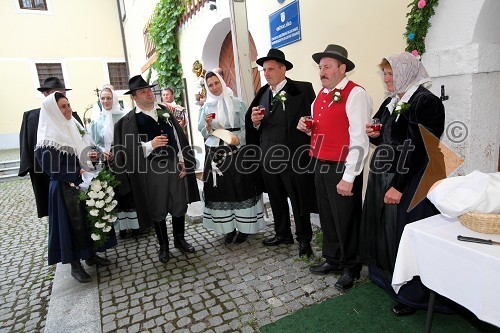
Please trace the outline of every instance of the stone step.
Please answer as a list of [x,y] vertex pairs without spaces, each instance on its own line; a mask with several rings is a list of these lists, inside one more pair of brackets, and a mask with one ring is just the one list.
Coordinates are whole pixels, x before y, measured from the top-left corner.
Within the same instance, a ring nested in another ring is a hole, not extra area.
[[19,166],[17,166],[12,167],[0,168],[0,176],[7,175],[17,175],[19,171]]
[[0,175],[0,183],[14,180],[21,179],[17,174],[17,170],[15,173],[16,174]]
[[20,164],[20,160],[9,160],[5,161],[0,161],[0,170],[6,168],[16,167],[19,168]]

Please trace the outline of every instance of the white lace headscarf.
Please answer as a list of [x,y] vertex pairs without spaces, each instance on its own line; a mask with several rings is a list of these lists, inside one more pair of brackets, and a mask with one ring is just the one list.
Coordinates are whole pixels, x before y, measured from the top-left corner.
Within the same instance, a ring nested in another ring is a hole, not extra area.
[[222,93],[218,96],[216,96],[210,92],[210,90],[208,87],[206,78],[204,83],[207,93],[207,97],[205,103],[209,105],[213,104],[217,106],[216,117],[213,121],[217,121],[224,129],[226,126],[226,116],[224,110],[224,104],[226,105],[228,112],[228,118],[230,128],[234,128],[234,109],[233,102],[226,84],[220,75],[214,72],[208,72],[214,74],[219,80],[221,84],[222,88]]
[[113,118],[113,114],[120,114],[124,112],[120,106],[117,94],[114,90],[108,87],[104,87],[100,93],[99,98],[101,98],[103,92],[112,92],[112,107],[108,110],[104,109],[104,105],[101,103],[103,106],[102,115],[106,116],[105,117],[103,129],[104,147],[106,151],[110,150],[113,139],[114,125]]
[[56,91],[46,97],[42,103],[37,134],[37,142],[35,150],[44,147],[53,147],[58,151],[64,153],[77,155],[81,161],[82,159],[81,153],[88,147],[93,145],[88,134],[82,135],[84,128],[73,117],[69,120],[65,118],[58,106],[55,96]]
[[405,94],[401,99],[401,101],[406,103],[420,85],[424,85],[426,86],[430,84],[431,80],[426,70],[420,61],[413,54],[406,52],[397,54],[386,57],[385,58],[389,63],[393,72],[393,79],[394,91],[390,93],[391,101],[388,106],[390,113],[399,99],[398,94]]

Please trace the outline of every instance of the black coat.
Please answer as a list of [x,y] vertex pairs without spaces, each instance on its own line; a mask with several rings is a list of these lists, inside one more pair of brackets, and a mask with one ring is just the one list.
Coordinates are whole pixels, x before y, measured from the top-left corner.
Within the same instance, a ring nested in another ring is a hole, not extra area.
[[[119,195],[125,195],[132,192],[139,221],[141,228],[145,228],[153,225],[149,214],[148,203],[146,174],[139,170],[146,170],[146,159],[144,155],[135,114],[136,109],[134,108],[123,117],[115,124],[114,131],[114,136],[113,151],[115,158],[112,168],[115,172],[117,180],[121,181],[115,192]],[[172,121],[178,136],[180,145],[183,152],[185,165],[187,174],[185,175],[188,198],[188,203],[194,202],[200,200],[199,191],[195,175],[196,161],[194,153],[189,144],[186,136],[177,121]],[[170,112],[170,119],[175,119],[174,115],[166,108],[161,106],[164,110]]]
[[[287,136],[286,145],[289,149],[292,160],[290,162],[294,170],[300,170],[300,172],[293,172],[290,181],[296,184],[297,188],[304,189],[300,192],[299,205],[303,209],[302,213],[303,215],[317,211],[316,194],[314,183],[314,175],[311,160],[308,153],[310,145],[310,136],[300,131],[296,128],[300,118],[311,114],[311,106],[315,98],[315,92],[310,82],[294,81],[287,77],[287,82],[282,91],[286,91],[287,97],[284,111],[281,103],[273,103],[272,112],[285,112],[286,116]],[[261,146],[261,134],[266,131],[273,130],[264,117],[258,130],[254,128],[251,119],[252,107],[257,106],[263,94],[269,89],[269,85],[267,84],[260,88],[248,109],[245,117],[246,139],[247,145],[252,145]],[[263,190],[266,191],[265,186],[260,178],[258,182],[263,186]]]
[[[50,177],[43,172],[41,167],[34,157],[34,152],[37,140],[37,134],[40,112],[40,108],[24,112],[19,136],[20,150],[20,166],[18,176],[23,177],[29,172],[35,196],[38,217],[40,218],[48,215],[48,198]],[[82,125],[82,121],[76,112],[73,112],[73,117]]]

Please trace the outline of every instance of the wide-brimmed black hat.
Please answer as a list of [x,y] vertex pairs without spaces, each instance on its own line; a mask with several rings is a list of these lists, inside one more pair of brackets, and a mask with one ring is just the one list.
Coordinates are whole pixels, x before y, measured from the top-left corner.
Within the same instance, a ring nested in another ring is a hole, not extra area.
[[331,44],[326,47],[325,51],[313,54],[312,57],[315,62],[319,64],[320,60],[325,57],[333,58],[338,60],[346,65],[346,72],[352,71],[355,67],[354,63],[348,59],[348,53],[346,49],[339,45]]
[[289,70],[293,68],[293,64],[285,59],[285,55],[282,51],[277,49],[271,48],[268,52],[267,56],[257,59],[256,62],[258,65],[263,66],[264,62],[268,60],[274,60],[279,62],[285,65],[286,66],[286,70]]
[[128,91],[123,94],[130,94],[134,91],[139,89],[148,88],[154,87],[156,84],[152,85],[150,85],[145,81],[141,75],[137,75],[129,79],[129,91]]
[[55,89],[70,91],[68,90],[73,90],[65,87],[64,83],[61,82],[59,78],[55,77],[47,77],[44,81],[42,86],[36,89],[41,92],[43,92],[49,90],[57,90]]

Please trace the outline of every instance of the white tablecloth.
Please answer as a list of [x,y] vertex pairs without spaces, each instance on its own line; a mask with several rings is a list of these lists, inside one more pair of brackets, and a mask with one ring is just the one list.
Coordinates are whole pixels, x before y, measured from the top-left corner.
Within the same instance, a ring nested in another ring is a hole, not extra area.
[[446,297],[467,308],[479,318],[484,321],[500,327],[500,245],[490,245],[458,241],[457,235],[488,239],[495,241],[500,241],[500,234],[483,234],[475,232],[465,227],[456,218],[448,218],[438,215],[406,225],[404,230],[399,248],[392,282],[392,286],[397,293],[402,285],[409,281],[415,276],[420,276],[422,283],[430,289]]

